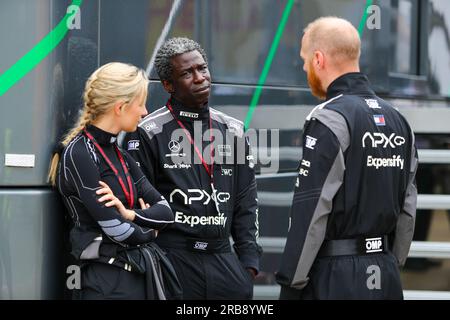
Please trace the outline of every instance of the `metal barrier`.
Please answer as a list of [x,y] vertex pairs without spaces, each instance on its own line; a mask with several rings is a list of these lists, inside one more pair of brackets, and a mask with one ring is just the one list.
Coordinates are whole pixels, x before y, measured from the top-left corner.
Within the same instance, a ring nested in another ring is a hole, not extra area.
[[[450,292],[446,291],[439,291],[417,290],[404,290],[403,292],[405,300],[450,300]],[[280,290],[280,286],[276,285],[256,285],[254,289],[254,300],[277,300],[279,296]]]
[[419,149],[418,152],[419,162],[422,163],[429,163],[440,164],[445,163],[449,164],[450,162],[450,150],[430,149]]

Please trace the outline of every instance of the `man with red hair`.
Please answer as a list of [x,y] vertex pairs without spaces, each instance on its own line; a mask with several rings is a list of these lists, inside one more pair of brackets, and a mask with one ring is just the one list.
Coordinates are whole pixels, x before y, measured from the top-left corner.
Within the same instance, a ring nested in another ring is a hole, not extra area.
[[414,143],[414,135],[404,117],[387,102],[378,97],[372,89],[366,76],[359,71],[360,40],[357,30],[346,20],[334,17],[322,17],[307,25],[303,36],[300,55],[304,62],[304,67],[313,96],[327,100],[313,109],[306,119],[303,134],[303,157],[300,163],[291,212],[288,236],[277,281],[282,285],[280,299],[403,299],[399,268],[406,260],[414,231],[417,192],[414,181],[418,161]]

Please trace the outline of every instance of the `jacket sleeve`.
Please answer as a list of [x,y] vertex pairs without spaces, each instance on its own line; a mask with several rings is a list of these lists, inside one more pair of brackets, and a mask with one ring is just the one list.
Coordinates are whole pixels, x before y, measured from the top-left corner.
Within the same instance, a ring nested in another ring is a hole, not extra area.
[[418,156],[414,141],[414,134],[411,133],[412,140],[411,155],[411,162],[409,174],[408,184],[405,195],[404,204],[397,221],[394,238],[393,249],[393,253],[397,259],[400,266],[403,266],[407,258],[412,240],[413,236],[417,202],[417,189],[415,183],[415,176],[418,165]]
[[156,143],[156,139],[150,139],[144,128],[138,127],[138,129],[134,132],[126,134],[122,144],[123,149],[127,151],[132,157],[140,168],[143,173],[152,185],[155,185],[156,173],[156,169],[158,162],[157,156],[158,156],[157,148],[154,144]]
[[68,184],[70,189],[75,190],[79,197],[78,201],[82,203],[90,215],[98,224],[104,233],[114,241],[126,244],[133,245],[143,244],[151,241],[155,239],[155,230],[139,226],[134,223],[129,221],[122,217],[115,207],[107,207],[98,201],[100,197],[95,193],[99,188],[100,175],[97,166],[87,150],[87,146],[84,139],[80,139],[75,145],[68,149],[64,155],[62,163],[62,170],[61,175],[64,180],[64,183]]
[[151,208],[143,209],[134,209],[136,215],[133,222],[141,226],[157,229],[163,229],[166,225],[174,222],[174,215],[168,203],[162,195],[153,187],[137,165],[132,157],[126,152],[124,152],[128,164],[130,168],[130,173],[133,179],[137,192],[137,197],[143,199],[145,203],[149,204]]
[[[258,218],[257,195],[256,182],[255,178],[253,156],[251,155],[250,146],[247,138],[244,142],[245,148],[245,163],[236,164],[236,175],[235,173],[236,185],[233,220],[231,228],[231,232],[234,242],[234,248],[242,264],[246,268],[252,268],[259,272],[259,258],[262,252],[261,247],[257,244],[258,230]],[[245,138],[236,138],[240,140]]]
[[303,155],[299,165],[299,172],[296,181],[292,206],[290,216],[288,236],[282,257],[280,268],[276,276],[277,282],[284,286],[296,289],[302,289],[307,284],[309,271],[325,238],[328,216],[332,209],[333,198],[342,184],[343,180],[345,167],[343,151],[336,135],[326,126],[315,118],[305,124],[303,139]]

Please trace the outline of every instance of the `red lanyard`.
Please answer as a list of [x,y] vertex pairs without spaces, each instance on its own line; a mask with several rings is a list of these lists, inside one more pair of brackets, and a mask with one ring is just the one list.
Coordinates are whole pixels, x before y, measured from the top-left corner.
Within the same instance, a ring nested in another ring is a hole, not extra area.
[[130,209],[133,209],[134,201],[134,197],[131,178],[129,172],[122,155],[117,146],[114,143],[115,150],[121,164],[127,180],[129,191],[127,189],[122,178],[119,174],[118,170],[104,152],[101,146],[97,142],[93,136],[84,128],[84,132],[86,135],[93,143],[109,166],[113,171],[117,178],[124,193]]
[[199,157],[203,165],[211,180],[212,183],[213,179],[213,155],[214,149],[212,145],[213,140],[212,129],[212,121],[210,115],[209,118],[210,144],[211,148],[210,159],[210,165],[207,164],[202,155],[200,151],[196,145],[190,133],[186,128],[182,122],[177,118],[174,112],[169,99],[168,103],[167,101],[167,106],[175,120],[176,120],[178,124],[183,130],[185,134],[190,142],[194,147],[195,151]]

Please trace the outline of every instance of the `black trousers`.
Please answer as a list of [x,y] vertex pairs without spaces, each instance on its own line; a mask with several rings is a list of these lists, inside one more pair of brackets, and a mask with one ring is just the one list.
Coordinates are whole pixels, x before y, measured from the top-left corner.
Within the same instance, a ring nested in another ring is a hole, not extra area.
[[190,300],[211,300],[232,299],[245,300],[252,299],[253,295],[253,280],[248,271],[244,268],[235,254],[231,252],[225,253],[203,253],[193,252],[182,249],[164,248],[175,269],[183,289],[183,299]]
[[288,287],[281,286],[280,299],[285,300],[369,300],[403,300],[403,295],[401,281],[396,259],[391,253],[375,253],[377,254],[365,255],[343,256],[317,258],[314,263],[308,276],[310,281],[302,290],[298,290]]
[[91,300],[107,300],[111,299],[130,300],[136,300],[153,299],[156,297],[146,297],[146,283],[144,274],[129,272],[119,267],[101,263],[89,263],[82,267],[81,272],[81,290],[74,294],[74,299]]
[[302,298],[302,290],[298,290],[293,288],[282,285],[281,288],[280,293],[279,300],[301,300]]

